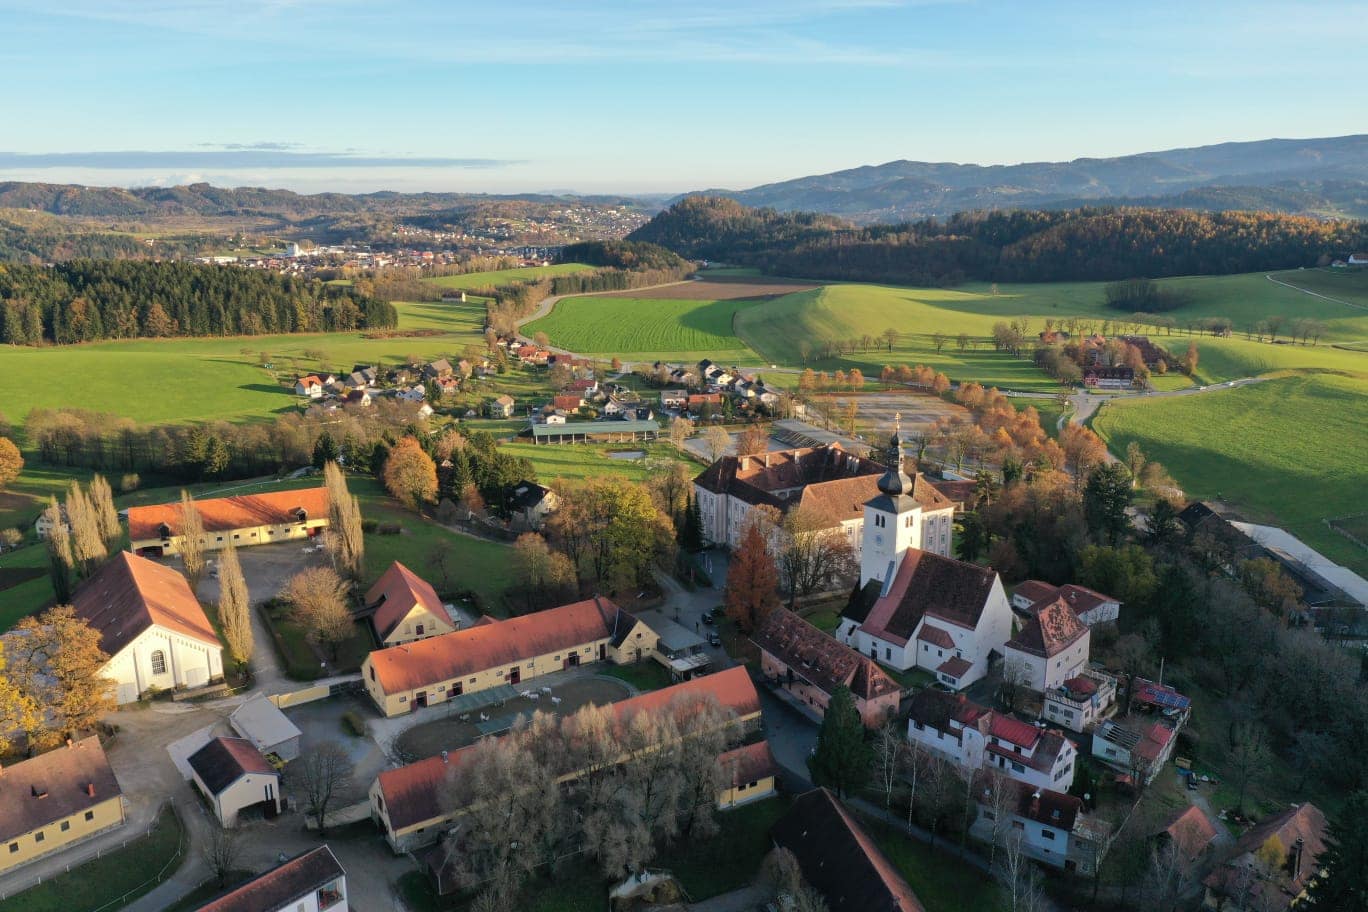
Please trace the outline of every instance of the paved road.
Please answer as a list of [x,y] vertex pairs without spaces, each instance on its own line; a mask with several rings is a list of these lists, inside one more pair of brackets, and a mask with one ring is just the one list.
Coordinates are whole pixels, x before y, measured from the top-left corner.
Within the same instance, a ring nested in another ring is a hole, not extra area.
[[[1070,396],[1072,411],[1066,415],[1071,423],[1082,424],[1092,417],[1102,405],[1109,401],[1136,399],[1158,399],[1182,397],[1216,392],[1267,381],[1271,377],[1247,377],[1220,383],[1166,391],[1149,391],[1133,393],[1123,393],[1109,396],[1080,391]],[[1059,426],[1061,429],[1066,416],[1060,416]]]

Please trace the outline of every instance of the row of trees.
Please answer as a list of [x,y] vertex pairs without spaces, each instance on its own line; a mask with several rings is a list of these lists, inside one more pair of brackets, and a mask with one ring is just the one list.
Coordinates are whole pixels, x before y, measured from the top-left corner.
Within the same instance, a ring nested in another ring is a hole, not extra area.
[[59,602],[68,599],[77,582],[91,575],[112,551],[117,550],[123,538],[123,532],[113,500],[112,489],[104,478],[97,473],[86,490],[75,480],[70,484],[65,500],[61,503],[53,496],[44,512],[44,518],[50,531],[47,540],[50,569],[55,595]]
[[50,266],[14,266],[0,273],[0,343],[25,345],[77,343],[115,338],[265,334],[391,328],[397,324],[397,310],[386,302],[356,294],[352,289],[260,270],[237,269],[178,262],[154,262],[123,260],[78,260]]

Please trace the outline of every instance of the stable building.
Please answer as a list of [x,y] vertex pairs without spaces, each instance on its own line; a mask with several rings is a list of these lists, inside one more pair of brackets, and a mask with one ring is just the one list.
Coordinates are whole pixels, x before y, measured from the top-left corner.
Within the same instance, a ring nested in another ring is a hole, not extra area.
[[112,682],[118,704],[132,703],[149,691],[199,687],[223,678],[222,647],[214,630],[184,577],[173,569],[128,552],[119,552],[110,558],[72,594],[71,603],[76,615],[101,635],[100,649],[111,657],[99,673]]
[[362,665],[363,684],[384,716],[393,716],[459,697],[503,688],[486,703],[515,696],[517,685],[555,671],[599,661],[628,664],[649,656],[657,648],[657,636],[650,628],[605,598],[594,598],[523,616],[480,624],[466,629],[371,652]]
[[345,871],[327,844],[301,853],[197,908],[196,912],[345,912],[348,908]]
[[6,766],[0,774],[0,874],[5,874],[21,866],[84,841],[93,836],[124,825],[126,819],[121,789],[97,736],[90,736],[37,756]]
[[723,786],[718,790],[717,805],[719,810],[726,810],[776,795],[777,789],[778,766],[767,740],[725,751],[718,759],[718,764],[721,769]]
[[236,827],[241,812],[249,808],[260,808],[267,817],[274,818],[281,811],[280,774],[251,742],[240,738],[216,737],[188,758],[193,784],[207,800],[220,824],[226,828]]
[[[237,547],[311,538],[320,534],[329,525],[329,508],[326,488],[312,488],[200,500],[195,503],[204,528],[203,545],[206,550],[218,550],[230,543]],[[129,536],[132,549],[139,555],[168,556],[180,553],[182,544],[182,504],[176,502],[148,506],[130,507],[127,511]]]
[[399,561],[394,561],[369,590],[365,593],[363,615],[369,615],[377,637],[384,646],[395,646],[453,632],[456,628],[434,588]]

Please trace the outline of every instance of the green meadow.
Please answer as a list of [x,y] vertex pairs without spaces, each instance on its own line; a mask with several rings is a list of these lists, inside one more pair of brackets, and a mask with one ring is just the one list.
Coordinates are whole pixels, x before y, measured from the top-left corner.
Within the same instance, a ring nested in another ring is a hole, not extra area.
[[705,358],[754,363],[758,355],[734,334],[734,321],[747,310],[758,306],[755,302],[736,300],[679,300],[614,296],[579,296],[559,301],[549,315],[524,325],[523,333],[545,332],[554,345],[587,354],[635,360],[657,357],[681,361]]
[[495,287],[517,281],[528,281],[564,275],[591,272],[596,268],[590,265],[574,263],[543,266],[525,267],[504,270],[470,273],[459,275],[440,277],[424,280],[441,287],[462,290],[491,287]]

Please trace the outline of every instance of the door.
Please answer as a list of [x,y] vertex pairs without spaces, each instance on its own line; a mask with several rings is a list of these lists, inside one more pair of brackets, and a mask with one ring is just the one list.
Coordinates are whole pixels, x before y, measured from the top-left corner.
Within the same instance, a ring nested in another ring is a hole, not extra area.
[[567,661],[567,667],[577,667],[580,663],[580,656],[578,652],[569,654]]
[[511,685],[515,685],[519,684],[521,679],[520,668],[514,668],[509,672],[508,679],[508,683]]
[[137,684],[130,682],[127,682],[118,684],[117,693],[117,703],[124,704],[134,702],[138,699]]
[[598,654],[598,658],[601,662],[606,659],[606,644],[599,644]]
[[425,708],[428,704],[426,691],[419,691],[415,697],[414,704],[416,708]]

